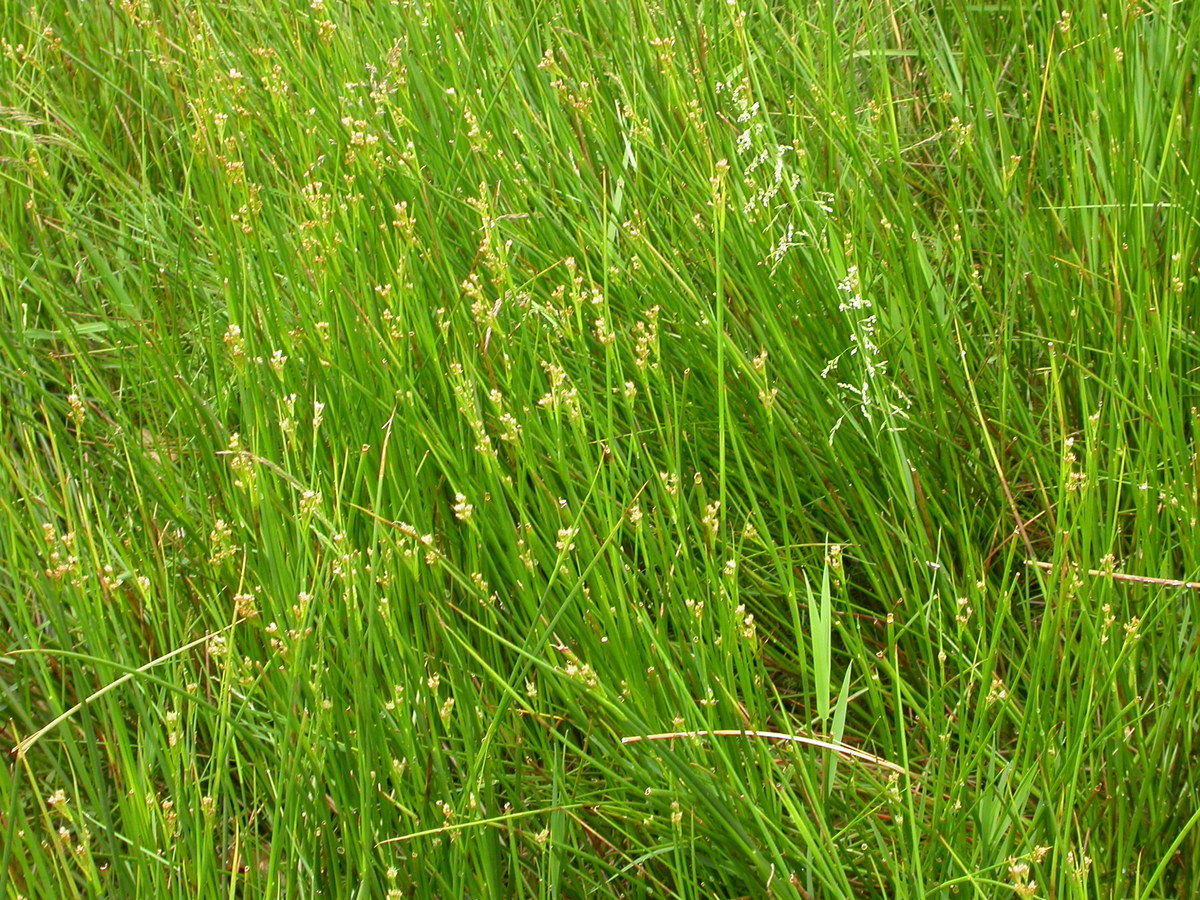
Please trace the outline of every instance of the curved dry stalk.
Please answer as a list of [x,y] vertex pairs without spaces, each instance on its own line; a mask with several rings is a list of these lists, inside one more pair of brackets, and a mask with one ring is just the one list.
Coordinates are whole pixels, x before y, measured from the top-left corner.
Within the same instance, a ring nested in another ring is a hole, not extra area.
[[766,731],[727,729],[718,730],[661,733],[642,736],[637,735],[622,737],[621,744],[630,744],[643,741],[668,740],[680,738],[694,738],[724,736],[742,736],[796,743],[832,751],[844,756],[868,762],[897,773],[912,776],[906,769],[885,759],[841,743],[796,735]]
[[[1176,587],[1194,590],[1200,590],[1200,582],[1190,582],[1185,580],[1143,576],[1088,568],[1087,574],[1094,577],[1108,578],[1116,581],[1120,581],[1166,587]],[[1053,563],[1037,560],[1027,560],[1028,564],[1046,571],[1053,571],[1055,567]],[[1078,568],[1072,564],[1071,568]]]

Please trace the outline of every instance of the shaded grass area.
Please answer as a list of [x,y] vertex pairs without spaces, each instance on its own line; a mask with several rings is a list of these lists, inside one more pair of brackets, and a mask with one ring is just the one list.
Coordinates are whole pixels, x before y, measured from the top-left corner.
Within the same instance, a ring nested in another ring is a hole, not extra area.
[[[1173,582],[1197,581],[1198,167],[1195,97],[1200,21],[1185,4],[1100,3],[1064,11],[1041,5],[556,3],[120,3],[95,9],[0,2],[0,511],[0,715],[3,896],[789,896],[1187,896],[1196,891],[1196,590]],[[863,751],[891,766],[749,732],[810,737]]]

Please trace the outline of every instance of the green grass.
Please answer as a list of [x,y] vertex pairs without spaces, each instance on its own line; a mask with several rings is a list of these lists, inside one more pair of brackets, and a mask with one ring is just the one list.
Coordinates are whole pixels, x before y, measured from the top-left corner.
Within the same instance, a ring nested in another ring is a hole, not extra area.
[[[0,1],[0,738],[0,897],[161,897],[1185,897],[1200,894],[1200,591],[1200,488],[1200,185],[1200,10],[1190,1],[1035,4],[496,0],[294,3],[145,0],[106,4]],[[759,733],[804,737],[861,751],[860,757]]]

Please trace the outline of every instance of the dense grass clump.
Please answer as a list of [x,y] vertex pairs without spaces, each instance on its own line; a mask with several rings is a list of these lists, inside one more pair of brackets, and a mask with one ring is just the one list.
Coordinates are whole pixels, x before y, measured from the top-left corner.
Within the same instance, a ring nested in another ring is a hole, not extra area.
[[1200,361],[1199,12],[1191,2],[976,3],[524,0],[0,2],[0,747],[0,897],[23,897],[1182,897],[1200,895],[1200,538]]

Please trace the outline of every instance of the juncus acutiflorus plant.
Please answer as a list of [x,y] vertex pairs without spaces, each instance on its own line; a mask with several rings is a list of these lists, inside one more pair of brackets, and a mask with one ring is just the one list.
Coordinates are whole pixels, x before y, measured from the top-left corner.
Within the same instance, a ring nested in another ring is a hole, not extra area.
[[1187,4],[1103,2],[1077,6],[582,2],[120,2],[87,9],[0,1],[0,558],[1,896],[36,898],[133,896],[610,897],[1167,897],[1197,893],[1197,390],[1197,22]]

